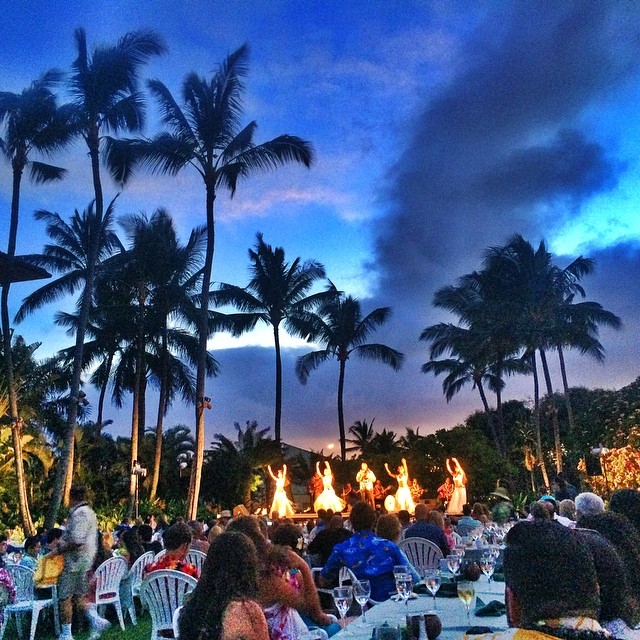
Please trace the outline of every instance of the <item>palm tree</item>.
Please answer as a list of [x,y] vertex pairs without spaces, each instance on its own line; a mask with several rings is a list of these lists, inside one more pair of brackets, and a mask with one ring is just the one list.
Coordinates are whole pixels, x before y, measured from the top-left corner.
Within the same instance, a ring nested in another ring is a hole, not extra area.
[[[74,358],[68,408],[68,424],[74,425],[74,429],[67,428],[63,443],[63,452],[57,469],[55,486],[46,520],[47,524],[52,526],[62,501],[66,479],[73,467],[73,447],[75,427],[77,423],[80,375],[82,368],[82,349],[85,333],[84,329],[92,303],[95,271],[100,268],[101,262],[110,256],[121,244],[112,229],[115,201],[111,201],[103,217],[99,218],[92,203],[81,214],[76,209],[68,224],[56,213],[40,210],[35,213],[36,220],[45,221],[47,234],[54,242],[45,245],[42,255],[32,257],[32,261],[62,276],[38,289],[24,299],[16,317],[16,322],[22,321],[25,317],[49,303],[80,291],[79,312],[80,319],[76,333],[76,348],[80,347],[80,359],[76,363],[78,352],[74,351]],[[74,384],[78,372],[78,386]]]
[[311,371],[315,369],[323,362],[335,357],[339,363],[338,392],[337,396],[339,432],[342,460],[346,461],[346,437],[344,419],[343,400],[346,363],[352,353],[364,359],[389,365],[396,371],[400,368],[405,355],[388,346],[377,343],[366,343],[367,338],[379,326],[387,321],[392,310],[388,307],[377,308],[363,318],[359,301],[352,297],[339,294],[332,301],[325,304],[320,308],[313,335],[320,343],[325,345],[323,349],[306,354],[297,358],[296,365],[296,372],[301,382],[305,384]]
[[259,321],[271,326],[274,338],[276,367],[274,435],[276,443],[281,443],[282,384],[282,368],[280,338],[280,327],[284,326],[290,334],[304,338],[308,336],[311,329],[308,314],[335,295],[335,289],[331,286],[328,291],[307,295],[317,281],[325,277],[324,267],[315,260],[302,263],[299,257],[290,264],[286,262],[284,249],[280,247],[274,248],[264,242],[262,234],[258,233],[255,248],[249,250],[252,277],[248,285],[244,288],[224,283],[211,296],[211,300],[216,306],[233,305],[243,313],[235,314],[220,314],[231,326],[233,335],[239,335],[254,328]]
[[205,184],[207,242],[200,297],[200,314],[198,326],[199,348],[196,383],[196,452],[190,481],[188,513],[191,518],[196,516],[204,454],[204,404],[201,400],[205,396],[209,302],[214,253],[215,235],[214,205],[218,188],[227,188],[233,197],[239,180],[259,170],[272,170],[291,162],[298,162],[310,167],[314,155],[310,144],[294,136],[284,135],[258,145],[253,142],[257,125],[255,121],[241,129],[243,78],[247,71],[248,46],[244,45],[227,57],[210,81],[193,73],[188,75],[183,84],[183,108],[179,105],[165,85],[157,79],[147,84],[159,103],[163,122],[171,131],[158,134],[153,140],[110,140],[107,150],[107,157],[113,178],[124,183],[130,178],[135,167],[140,164],[154,171],[175,175],[188,166],[195,168]]
[[[38,184],[62,179],[65,173],[64,169],[51,164],[29,159],[32,152],[49,155],[63,148],[72,138],[68,120],[68,109],[59,108],[51,88],[60,78],[60,73],[50,70],[19,94],[8,92],[0,92],[0,126],[4,126],[4,135],[0,135],[0,151],[12,165],[13,178],[10,220],[7,255],[10,261],[15,255],[16,249],[22,176],[25,169],[29,167],[31,180]],[[10,419],[12,426],[15,468],[18,482],[19,504],[24,530],[30,534],[36,532],[29,511],[21,450],[20,422],[17,397],[13,377],[11,335],[8,305],[10,282],[3,282],[0,303],[5,366],[7,378]]]
[[366,457],[370,452],[372,442],[375,435],[373,429],[374,417],[369,424],[366,420],[354,422],[349,429],[349,434],[353,436],[352,438],[347,438],[346,441],[352,445],[346,448],[346,452],[351,452],[360,451],[361,457]]

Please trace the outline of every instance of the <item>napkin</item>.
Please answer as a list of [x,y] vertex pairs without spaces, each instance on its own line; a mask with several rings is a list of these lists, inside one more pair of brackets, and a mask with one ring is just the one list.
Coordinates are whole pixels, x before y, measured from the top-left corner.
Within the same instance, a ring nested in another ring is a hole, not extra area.
[[[396,602],[402,601],[402,597],[398,594],[394,594],[390,599]],[[412,600],[418,598],[417,594],[416,594],[412,592],[409,596],[407,600]]]
[[476,604],[475,615],[479,617],[492,616],[500,616],[506,614],[506,608],[505,604],[497,600],[493,600],[486,604],[479,598],[476,598]]

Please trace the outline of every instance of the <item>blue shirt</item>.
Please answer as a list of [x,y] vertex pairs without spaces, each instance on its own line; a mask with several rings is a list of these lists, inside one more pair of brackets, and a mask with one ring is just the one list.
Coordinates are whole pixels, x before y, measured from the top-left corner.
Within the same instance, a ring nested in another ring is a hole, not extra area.
[[436,544],[442,552],[444,557],[446,558],[450,551],[448,542],[444,533],[439,527],[425,520],[417,520],[414,524],[405,529],[404,538],[416,537],[423,538]]
[[393,569],[394,565],[406,565],[409,569],[415,584],[420,581],[420,577],[403,552],[396,544],[388,540],[375,536],[372,531],[360,531],[353,534],[348,540],[335,546],[321,573],[322,577],[328,580],[336,580],[340,567],[345,566],[352,570],[356,577],[360,579],[368,579],[371,584],[371,599],[378,601],[387,600],[392,594],[396,593]]

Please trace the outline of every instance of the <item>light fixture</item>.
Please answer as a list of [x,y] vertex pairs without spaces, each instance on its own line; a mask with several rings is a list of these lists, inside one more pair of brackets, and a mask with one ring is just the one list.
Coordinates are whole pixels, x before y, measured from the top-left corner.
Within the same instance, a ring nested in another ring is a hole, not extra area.
[[209,409],[213,408],[212,407],[211,398],[206,396],[204,396],[204,397],[200,399],[200,404],[197,406]]

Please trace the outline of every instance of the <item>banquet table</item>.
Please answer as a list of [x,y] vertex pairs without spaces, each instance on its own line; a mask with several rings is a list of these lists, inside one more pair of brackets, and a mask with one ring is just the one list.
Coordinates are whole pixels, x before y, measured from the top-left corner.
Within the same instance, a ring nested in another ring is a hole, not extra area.
[[[353,640],[369,640],[372,636],[373,629],[387,623],[391,626],[406,626],[406,615],[433,612],[433,597],[429,594],[422,594],[408,601],[408,607],[402,602],[397,602],[391,599],[376,605],[366,610],[366,625],[360,615],[333,637]],[[477,603],[472,604],[470,622],[467,623],[465,606],[457,597],[447,597],[437,596],[437,603],[435,612],[441,620],[442,630],[438,640],[459,640],[470,626],[487,627],[493,632],[503,630],[508,628],[506,615],[494,616],[477,616],[473,614]],[[504,582],[489,582],[483,575],[475,584],[476,597],[481,599],[486,604],[493,600],[504,602]]]

